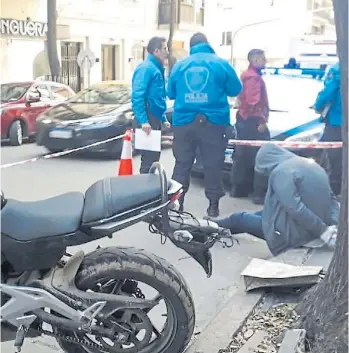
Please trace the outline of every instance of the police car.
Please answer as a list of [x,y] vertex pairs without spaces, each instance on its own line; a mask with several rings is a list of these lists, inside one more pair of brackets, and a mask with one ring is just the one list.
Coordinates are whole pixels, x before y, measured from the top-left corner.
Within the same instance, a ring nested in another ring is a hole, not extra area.
[[[264,71],[264,78],[268,92],[269,103],[270,107],[270,113],[268,125],[272,140],[284,141],[307,142],[314,142],[321,139],[324,129],[324,124],[318,114],[311,108],[314,103],[319,92],[323,86],[322,80],[326,71],[319,69],[310,69],[266,68]],[[225,152],[224,175],[225,179],[229,180],[230,170],[233,163],[234,147],[234,143],[230,143]],[[203,176],[203,170],[200,153],[198,152],[192,171],[193,176]],[[232,106],[231,113],[231,126],[229,132],[229,139],[235,139],[236,135],[235,126],[237,109]],[[317,161],[320,156],[320,151],[308,149],[302,150],[297,150],[293,151],[300,155],[313,158]]]

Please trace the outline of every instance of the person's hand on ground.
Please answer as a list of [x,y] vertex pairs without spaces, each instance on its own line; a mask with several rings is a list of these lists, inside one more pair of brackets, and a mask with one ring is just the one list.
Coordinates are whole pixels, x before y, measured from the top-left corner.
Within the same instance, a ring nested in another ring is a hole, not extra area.
[[150,134],[152,129],[149,123],[143,123],[141,127],[144,132],[148,135]]
[[337,226],[333,225],[331,226],[330,226],[322,233],[320,237],[326,244],[330,249],[334,250],[336,242],[338,230]]

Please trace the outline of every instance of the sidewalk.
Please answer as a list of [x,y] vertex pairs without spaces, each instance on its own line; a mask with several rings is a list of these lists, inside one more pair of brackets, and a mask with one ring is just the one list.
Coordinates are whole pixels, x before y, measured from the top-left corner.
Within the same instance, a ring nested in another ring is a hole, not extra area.
[[[228,300],[223,308],[213,320],[204,328],[200,334],[196,336],[186,351],[186,353],[217,353],[220,349],[224,349],[229,346],[232,337],[242,326],[255,307],[259,304],[265,294],[264,290],[258,290],[247,293],[241,290],[236,293]],[[295,249],[270,260],[272,261],[286,263],[292,265],[322,266],[325,272],[327,270],[332,258],[333,253],[325,250],[318,249],[314,250],[302,249]]]

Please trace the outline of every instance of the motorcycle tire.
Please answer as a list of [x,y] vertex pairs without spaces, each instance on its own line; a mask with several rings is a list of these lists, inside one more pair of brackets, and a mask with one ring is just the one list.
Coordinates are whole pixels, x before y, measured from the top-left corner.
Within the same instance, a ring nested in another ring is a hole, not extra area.
[[[167,342],[156,345],[149,350],[148,346],[137,353],[167,353],[172,352],[180,353],[184,351],[188,345],[193,334],[195,325],[195,310],[192,295],[182,275],[170,264],[166,260],[142,250],[132,248],[111,247],[99,249],[86,255],[81,265],[76,277],[76,286],[81,290],[92,289],[98,279],[127,279],[142,282],[156,289],[166,301],[175,317],[174,324],[171,328],[171,332],[170,337]],[[92,349],[58,339],[57,340],[62,350],[66,353],[90,353]],[[92,353],[98,353],[94,349]]]

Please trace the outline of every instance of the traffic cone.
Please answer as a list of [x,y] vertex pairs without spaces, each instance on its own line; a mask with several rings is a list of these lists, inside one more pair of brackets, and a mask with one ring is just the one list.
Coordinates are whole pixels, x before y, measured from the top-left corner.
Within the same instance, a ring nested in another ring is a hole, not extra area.
[[123,146],[121,156],[118,173],[118,176],[127,175],[133,175],[133,167],[132,154],[133,150],[132,145],[132,130],[127,130],[123,139]]

